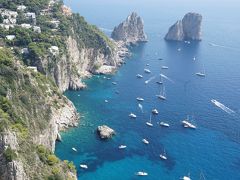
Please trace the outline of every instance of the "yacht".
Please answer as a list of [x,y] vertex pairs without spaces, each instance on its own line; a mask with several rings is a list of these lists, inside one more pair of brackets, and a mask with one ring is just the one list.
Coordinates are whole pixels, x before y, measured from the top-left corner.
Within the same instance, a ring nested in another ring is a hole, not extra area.
[[108,100],[105,100],[105,103],[108,103]]
[[197,72],[196,75],[201,77],[205,77],[206,75],[205,74],[205,70],[203,66],[203,71],[201,72]]
[[137,97],[136,100],[139,101],[144,101],[144,99],[140,97]]
[[163,86],[160,91],[160,94],[158,95],[156,95],[159,99],[166,100],[166,96],[165,89]]
[[119,149],[124,149],[128,146],[124,145],[121,145],[120,144]]
[[166,153],[164,148],[164,153],[160,154],[160,158],[163,160],[167,160],[167,158]]
[[152,72],[148,69],[144,69],[144,72],[146,73],[150,73]]
[[168,69],[168,67],[167,66],[163,66],[160,68],[164,69]]
[[187,176],[183,176],[183,177],[179,179],[183,180],[191,180],[190,175],[189,173]]
[[176,50],[180,52],[181,50],[181,48],[179,48]]
[[73,147],[72,150],[76,152],[77,152],[77,149]]
[[160,126],[167,127],[171,126],[169,124],[164,122],[160,122]]
[[113,85],[117,85],[117,82],[112,82]]
[[83,169],[88,169],[88,166],[85,164],[80,164],[80,167]]
[[142,171],[140,171],[135,174],[138,176],[147,176],[148,174],[149,173]]
[[144,77],[140,74],[137,74],[136,77],[138,78],[142,78]]
[[157,115],[158,114],[158,110],[157,109],[153,109],[152,112],[152,114]]
[[146,122],[146,125],[150,127],[153,127],[153,125],[151,121],[151,114],[150,117],[149,121]]
[[145,144],[149,144],[149,141],[147,139],[143,139],[142,142]]
[[149,66],[149,64],[146,64],[146,66]]
[[189,116],[188,115],[187,119],[182,121],[183,127],[185,128],[196,129],[196,126],[192,124],[189,120]]
[[204,77],[206,76],[205,73],[197,72],[199,73],[196,73],[197,76]]
[[130,118],[136,118],[137,116],[135,114],[131,113],[129,115]]
[[160,76],[160,80],[155,83],[159,84],[163,84],[162,77],[161,73]]

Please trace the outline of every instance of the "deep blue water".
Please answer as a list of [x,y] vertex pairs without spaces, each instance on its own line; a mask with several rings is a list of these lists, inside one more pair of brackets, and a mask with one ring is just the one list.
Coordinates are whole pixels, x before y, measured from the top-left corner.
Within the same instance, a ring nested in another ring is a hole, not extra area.
[[[199,179],[201,171],[207,179],[216,180],[240,179],[240,74],[240,26],[239,22],[240,16],[239,10],[240,4],[236,1],[207,1],[193,1],[187,0],[179,1],[175,0],[170,2],[153,0],[134,1],[86,0],[81,1],[73,0],[65,2],[75,11],[84,16],[89,22],[110,30],[121,21],[132,11],[137,11],[143,18],[145,22],[145,27],[149,40],[148,44],[143,44],[133,49],[133,56],[119,70],[114,76],[109,76],[111,80],[104,79],[103,76],[96,76],[86,81],[88,88],[83,91],[69,91],[65,94],[75,105],[82,117],[78,128],[71,129],[63,134],[63,142],[57,143],[56,154],[62,159],[73,160],[77,168],[79,179],[93,180],[122,179],[139,179],[133,173],[143,170],[148,172],[149,176],[143,179],[177,179],[191,172],[191,179]],[[203,41],[199,43],[166,43],[163,38],[169,26],[189,11],[195,11],[203,14]],[[116,130],[117,134],[111,141],[101,141],[95,132],[96,126],[106,124]],[[173,82],[164,80],[164,85],[166,89],[167,101],[161,101],[154,96],[159,93],[159,86],[156,82],[160,72],[170,78]],[[180,122],[188,115],[194,115],[194,122],[197,126],[196,130],[183,129]],[[230,114],[213,105],[210,99],[216,99],[235,112]],[[159,109],[159,115],[152,117],[154,127],[150,128],[145,125],[153,108]],[[142,114],[135,99],[139,96],[146,100],[142,103],[144,112]],[[206,78],[197,77],[195,73],[202,70],[204,65],[206,73]],[[161,161],[158,156],[165,149],[169,160]],[[170,128],[162,128],[156,123],[163,120],[170,124]],[[142,70],[150,63],[151,74],[145,74]],[[78,165],[82,163],[88,164],[89,170],[81,170]],[[130,112],[136,113],[138,117],[134,120],[127,117]],[[140,141],[146,137],[150,143],[147,147]],[[154,76],[157,78],[146,85],[144,81]],[[137,73],[144,74],[143,80],[135,78]],[[123,150],[118,149],[119,144],[126,144],[127,148]],[[168,66],[169,70],[161,70],[162,65]],[[72,152],[72,147],[76,148],[79,152]],[[214,43],[220,46],[210,46],[209,43]],[[118,85],[113,85],[111,81],[116,81]],[[110,103],[104,103],[105,98]],[[176,50],[181,47],[181,52]],[[157,58],[163,58],[162,62]],[[121,92],[117,95],[115,91]],[[196,57],[195,62],[192,57]]]

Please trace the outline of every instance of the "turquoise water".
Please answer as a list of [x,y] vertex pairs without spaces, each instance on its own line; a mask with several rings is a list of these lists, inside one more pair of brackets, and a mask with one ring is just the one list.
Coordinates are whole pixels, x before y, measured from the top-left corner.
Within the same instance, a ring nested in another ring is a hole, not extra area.
[[[56,154],[62,159],[73,160],[77,168],[79,179],[93,180],[120,179],[139,179],[133,173],[144,170],[150,174],[143,179],[164,179],[168,180],[178,179],[190,172],[192,179],[200,179],[200,173],[203,173],[206,179],[215,180],[240,179],[240,103],[239,99],[240,95],[240,39],[238,33],[240,29],[240,25],[236,23],[240,18],[238,1],[222,1],[222,3],[199,1],[195,3],[186,0],[182,2],[189,2],[187,5],[176,0],[170,2],[151,0],[135,1],[127,2],[126,0],[113,2],[108,0],[98,1],[81,1],[74,0],[65,2],[76,12],[80,12],[90,22],[104,28],[107,33],[133,10],[137,11],[144,19],[146,31],[149,38],[149,42],[133,49],[133,56],[119,70],[114,76],[109,76],[111,80],[104,79],[104,76],[96,76],[86,81],[88,88],[83,91],[69,91],[65,94],[75,105],[82,117],[78,128],[71,129],[63,134],[63,142],[57,143]],[[203,41],[199,43],[167,43],[163,39],[168,27],[189,11],[196,11],[204,15],[203,28]],[[96,126],[106,124],[116,130],[117,134],[111,141],[101,141],[95,132]],[[155,83],[161,72],[173,81],[164,80],[164,85],[166,89],[167,101],[161,101],[154,96],[159,93],[159,85]],[[196,130],[183,129],[180,122],[188,115],[194,115],[194,122],[197,126]],[[211,103],[211,99],[216,99],[235,112],[230,114],[215,106]],[[159,109],[159,115],[152,117],[154,127],[150,128],[145,125],[153,108]],[[136,101],[138,95],[146,100],[142,103],[144,113],[141,112]],[[204,65],[206,73],[206,78],[197,77],[195,73],[202,70]],[[160,160],[159,155],[165,149],[169,160],[164,161]],[[170,124],[170,128],[161,128],[157,123],[164,120]],[[151,74],[145,74],[142,70],[150,63]],[[134,120],[127,117],[130,112],[134,112],[138,117]],[[80,169],[79,164],[85,163],[90,167],[86,170]],[[147,147],[140,141],[146,137],[150,143]],[[135,78],[137,73],[144,74],[143,80]],[[118,149],[119,144],[126,144],[127,148],[123,150]],[[144,81],[155,76],[157,77],[146,85]],[[162,65],[168,66],[169,70],[161,70]],[[72,152],[72,147],[76,148],[79,152]],[[219,46],[210,46],[209,43],[214,43]],[[112,85],[113,80],[118,85]],[[181,52],[176,50],[181,47]],[[162,62],[157,58],[163,58]],[[195,62],[192,57],[196,57]],[[114,93],[119,90],[119,94]],[[108,103],[103,102],[107,99]]]

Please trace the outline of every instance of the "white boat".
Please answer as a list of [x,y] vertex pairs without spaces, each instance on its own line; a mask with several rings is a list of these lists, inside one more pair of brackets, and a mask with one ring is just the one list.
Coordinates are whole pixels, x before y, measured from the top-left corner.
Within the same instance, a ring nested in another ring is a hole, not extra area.
[[149,173],[142,171],[138,171],[140,172],[134,173],[138,176],[147,176],[148,174]]
[[146,73],[150,73],[152,72],[148,69],[144,69],[144,72]]
[[144,77],[140,74],[137,74],[136,77],[138,78],[142,78]]
[[160,126],[167,127],[171,126],[169,124],[164,122],[160,122]]
[[160,94],[158,95],[156,95],[159,99],[166,100],[166,96],[165,87],[162,86],[160,90]]
[[155,83],[159,83],[157,84],[163,84],[162,77],[161,73],[160,75],[160,80]]
[[128,146],[124,145],[121,145],[117,148],[122,149],[124,149]]
[[117,82],[112,82],[113,85],[117,85]]
[[108,103],[108,100],[105,100],[105,103]]
[[136,118],[137,116],[135,114],[131,113],[129,115],[130,118]]
[[149,64],[146,64],[146,66],[149,66]]
[[145,144],[149,144],[149,141],[147,139],[143,139],[142,142]]
[[157,109],[153,109],[152,112],[155,116],[156,115],[158,114],[158,110]]
[[150,113],[150,118],[148,122],[146,122],[146,125],[150,127],[153,127],[153,125],[151,121],[151,115]]
[[183,177],[179,179],[183,180],[191,180],[190,176],[190,172],[187,176],[183,176]]
[[181,48],[179,48],[176,50],[180,52],[181,50]]
[[194,62],[196,59],[196,57],[193,57]]
[[83,169],[88,169],[88,166],[85,164],[80,164],[80,167]]
[[163,160],[167,160],[167,158],[166,153],[164,148],[164,153],[160,154],[160,158]]
[[163,66],[160,68],[164,69],[168,69],[168,67],[167,66]]
[[137,97],[136,100],[139,101],[144,101],[144,99],[140,97]]
[[204,67],[203,66],[203,71],[201,72],[197,72],[196,75],[201,77],[205,77],[206,76]]
[[196,126],[192,124],[189,120],[189,116],[187,116],[187,119],[182,121],[182,123],[185,128],[196,129]]
[[73,147],[72,150],[76,152],[77,152],[77,149]]

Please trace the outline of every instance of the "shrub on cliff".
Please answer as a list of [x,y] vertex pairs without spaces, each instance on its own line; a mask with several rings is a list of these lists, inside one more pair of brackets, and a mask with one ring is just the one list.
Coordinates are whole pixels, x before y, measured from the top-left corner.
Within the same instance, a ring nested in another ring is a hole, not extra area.
[[14,150],[13,150],[9,147],[5,150],[4,150],[3,154],[7,161],[10,162],[11,162],[17,158],[17,155]]
[[5,48],[1,48],[0,51],[0,64],[6,65],[7,66],[11,66],[13,63],[13,55],[11,51],[9,49]]

